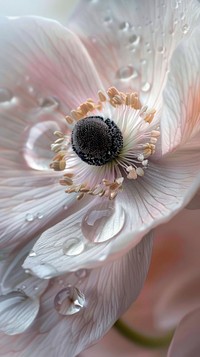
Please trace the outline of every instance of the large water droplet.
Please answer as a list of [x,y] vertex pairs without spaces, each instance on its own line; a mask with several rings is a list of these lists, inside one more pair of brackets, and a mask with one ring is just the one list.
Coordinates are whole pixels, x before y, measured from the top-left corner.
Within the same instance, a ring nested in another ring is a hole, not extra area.
[[70,256],[74,256],[78,255],[82,253],[84,249],[84,242],[80,239],[76,237],[71,237],[73,238],[70,238],[64,242],[62,247],[63,251],[64,254]]
[[53,121],[44,121],[36,124],[26,129],[24,137],[25,141],[24,142],[24,146],[22,150],[25,160],[28,166],[36,170],[45,170],[49,169],[49,164],[53,155],[50,149],[50,147],[55,138],[53,134],[55,131],[59,131],[60,129],[57,123]]
[[25,217],[25,220],[28,222],[32,222],[34,220],[35,216],[31,213],[27,213]]
[[125,211],[119,206],[115,206],[117,207],[116,211],[113,206],[105,202],[95,206],[89,209],[82,221],[81,227],[83,234],[87,240],[97,243],[109,240],[115,237],[122,229],[124,225],[125,221]]
[[148,82],[146,82],[142,84],[141,90],[146,93],[147,92],[151,89],[151,84]]
[[40,99],[39,97],[38,102],[40,106],[41,107],[46,110],[51,110],[51,111],[56,109],[58,108],[60,104],[57,98],[53,97],[49,96],[51,97],[41,98]]
[[136,71],[132,65],[130,65],[122,67],[117,71],[116,76],[116,77],[122,81],[130,81],[128,80],[133,79],[137,77],[138,75],[137,71]]
[[78,288],[70,286],[69,287],[62,289],[56,296],[54,300],[54,305],[56,310],[59,314],[64,316],[71,315],[78,313],[84,306],[85,302],[85,296]]
[[10,101],[13,97],[13,95],[11,91],[5,88],[0,88],[0,103],[6,102]]

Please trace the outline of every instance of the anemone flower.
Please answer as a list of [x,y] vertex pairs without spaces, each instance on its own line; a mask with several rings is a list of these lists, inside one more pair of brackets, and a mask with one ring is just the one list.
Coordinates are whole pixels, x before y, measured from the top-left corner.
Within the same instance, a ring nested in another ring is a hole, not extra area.
[[[199,95],[200,91],[199,62],[199,30],[200,4],[195,0],[172,3],[142,0],[139,4],[134,1],[93,1],[81,2],[69,23],[70,31],[54,21],[28,17],[24,18],[1,19],[0,42],[1,46],[0,63],[1,88],[0,92],[1,148],[1,275],[2,279],[0,303],[1,355],[39,356],[43,354],[73,357],[102,336],[138,295],[146,275],[151,254],[152,228],[168,220],[188,203],[199,187],[200,180],[199,123]],[[50,143],[54,156],[49,152]]]

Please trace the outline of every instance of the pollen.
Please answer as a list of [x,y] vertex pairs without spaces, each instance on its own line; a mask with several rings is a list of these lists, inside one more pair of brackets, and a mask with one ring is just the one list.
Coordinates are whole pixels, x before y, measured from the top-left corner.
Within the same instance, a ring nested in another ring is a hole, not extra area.
[[54,133],[57,138],[50,148],[56,153],[49,167],[56,171],[64,171],[63,178],[60,179],[60,184],[66,188],[65,192],[69,194],[73,193],[77,194],[77,199],[81,200],[87,195],[107,198],[111,200],[115,199],[120,192],[125,189],[127,181],[142,180],[151,163],[151,156],[155,153],[160,134],[155,108],[150,108],[142,103],[137,92],[132,92],[126,93],[121,91],[114,87],[110,87],[106,92],[99,90],[97,94],[97,101],[91,98],[82,103],[76,108],[72,109],[65,117],[68,128],[67,133],[63,133],[58,131]]

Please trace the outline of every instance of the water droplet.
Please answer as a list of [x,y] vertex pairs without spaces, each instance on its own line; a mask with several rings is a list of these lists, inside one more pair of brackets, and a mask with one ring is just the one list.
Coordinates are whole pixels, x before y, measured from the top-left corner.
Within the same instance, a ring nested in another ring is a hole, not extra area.
[[127,66],[121,67],[118,71],[117,70],[116,77],[122,81],[128,81],[128,80],[136,78],[138,75],[137,71],[136,71],[132,65],[129,65]]
[[57,98],[53,97],[49,96],[51,97],[41,98],[40,99],[39,97],[38,102],[41,108],[48,110],[54,110],[58,108],[60,104]]
[[35,216],[31,213],[27,213],[25,219],[27,222],[32,222],[34,220]]
[[11,91],[5,88],[0,88],[0,103],[6,102],[10,101],[13,97],[13,95]]
[[54,300],[54,305],[56,310],[59,314],[63,316],[72,315],[77,313],[84,307],[85,301],[85,296],[78,288],[70,286],[69,287],[62,289],[56,296]]
[[25,273],[27,274],[31,274],[31,270],[29,269],[25,269]]
[[39,287],[38,286],[34,286],[34,290],[37,291],[39,290]]
[[44,122],[39,122],[29,127],[25,130],[22,150],[24,158],[28,166],[35,170],[49,170],[49,164],[51,160],[52,156],[50,149],[51,144],[55,139],[53,133],[60,130],[58,124],[54,121],[42,121]]
[[186,24],[182,26],[182,32],[185,34],[187,34],[189,30],[189,26],[190,25]]
[[165,48],[163,46],[159,46],[158,48],[158,52],[162,54],[165,52]]
[[68,209],[68,205],[65,204],[63,207],[64,210],[67,210]]
[[106,16],[104,19],[104,23],[107,25],[111,24],[112,22],[112,18],[110,16]]
[[49,279],[55,276],[57,272],[57,271],[52,265],[48,264],[49,263],[42,262],[39,267],[41,273],[43,277],[43,279]]
[[129,29],[130,25],[127,21],[122,22],[119,26],[119,29],[122,31],[127,31]]
[[21,289],[24,290],[26,289],[26,285],[22,285]]
[[37,214],[37,218],[40,219],[42,219],[44,216],[42,212],[38,212]]
[[82,253],[84,249],[84,244],[82,240],[76,237],[72,238],[70,238],[64,242],[62,247],[63,251],[64,254],[68,256],[74,256],[78,255]]
[[35,257],[36,256],[36,252],[33,250],[32,249],[29,253],[29,257]]
[[131,35],[129,39],[129,43],[135,46],[136,46],[140,43],[141,37],[134,34],[132,35]]
[[146,82],[142,84],[141,90],[146,93],[147,92],[150,90],[151,86],[149,82]]
[[88,270],[85,269],[81,269],[77,271],[76,270],[75,274],[78,278],[82,279],[88,276]]
[[89,209],[85,216],[83,218],[82,222],[81,227],[83,234],[87,240],[97,243],[109,240],[116,236],[120,232],[124,225],[125,221],[125,213],[121,206],[116,206],[116,211],[113,205],[109,204],[108,202],[104,202]]

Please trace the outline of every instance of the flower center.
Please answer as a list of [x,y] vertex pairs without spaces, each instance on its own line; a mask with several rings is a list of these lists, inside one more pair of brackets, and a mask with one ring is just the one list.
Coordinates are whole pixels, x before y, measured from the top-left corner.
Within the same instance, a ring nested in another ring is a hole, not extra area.
[[99,91],[98,94],[99,100],[96,102],[90,98],[68,114],[65,118],[68,126],[68,133],[55,132],[57,138],[51,146],[52,150],[56,153],[50,167],[56,171],[64,171],[63,178],[59,180],[61,185],[66,186],[66,192],[70,193],[74,192],[78,193],[77,199],[80,199],[86,195],[90,195],[114,199],[125,186],[127,180],[135,180],[143,177],[149,166],[149,159],[154,154],[157,141],[160,135],[158,118],[154,118],[156,111],[155,109],[141,104],[138,94],[134,92],[128,93],[120,92],[114,87],[110,87],[106,93]]
[[111,120],[109,118],[105,120],[100,116],[91,116],[80,120],[76,123],[72,131],[71,139],[72,147],[76,154],[84,161],[90,165],[100,166],[104,165],[112,160],[118,156],[123,145],[123,138],[121,132],[115,123]]

